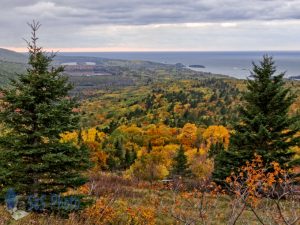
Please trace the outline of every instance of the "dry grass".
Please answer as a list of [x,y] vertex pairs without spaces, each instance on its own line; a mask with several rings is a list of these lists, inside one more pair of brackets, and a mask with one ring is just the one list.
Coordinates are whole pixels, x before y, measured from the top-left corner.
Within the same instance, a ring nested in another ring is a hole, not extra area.
[[[190,192],[175,192],[166,188],[160,184],[143,183],[123,178],[116,175],[102,173],[97,175],[91,175],[91,179],[85,190],[90,192],[97,200],[95,205],[87,210],[71,214],[67,220],[55,215],[37,214],[32,213],[28,216],[18,221],[12,220],[8,212],[2,207],[0,207],[0,225],[5,225],[9,224],[14,225],[72,225],[95,225],[114,224],[125,225],[129,224],[138,225],[200,224],[220,225],[228,224],[231,208],[230,199],[227,195],[212,196],[206,192],[202,200],[201,196],[190,195]],[[259,224],[250,210],[245,210],[237,224],[245,225],[250,224]],[[200,201],[204,200],[202,203],[202,211],[200,214],[199,207]]]

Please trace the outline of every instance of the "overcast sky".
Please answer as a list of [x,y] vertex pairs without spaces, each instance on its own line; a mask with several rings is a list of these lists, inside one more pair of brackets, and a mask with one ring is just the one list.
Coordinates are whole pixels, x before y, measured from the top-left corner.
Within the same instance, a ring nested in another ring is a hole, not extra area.
[[300,50],[300,0],[51,0],[47,1],[35,0],[0,0],[0,47],[22,51],[26,46],[22,38],[29,38],[29,30],[25,22],[38,19],[43,25],[39,32],[40,43],[48,49],[67,51],[201,51],[212,50],[216,51],[231,50]]

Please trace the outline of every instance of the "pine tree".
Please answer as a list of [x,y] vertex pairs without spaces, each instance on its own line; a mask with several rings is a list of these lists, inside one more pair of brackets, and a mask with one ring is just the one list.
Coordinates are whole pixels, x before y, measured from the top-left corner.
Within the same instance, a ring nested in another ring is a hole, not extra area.
[[115,156],[121,160],[119,161],[123,163],[125,158],[125,155],[126,153],[124,148],[122,139],[117,139],[117,140],[114,145],[115,149]]
[[124,167],[125,169],[130,167],[135,161],[137,157],[136,152],[134,149],[133,145],[132,147],[129,151],[129,149],[126,149],[125,157],[124,162]]
[[115,170],[119,165],[120,163],[119,159],[115,157],[111,154],[110,153],[106,162],[108,166],[108,167],[111,171]]
[[185,154],[183,146],[181,145],[179,149],[178,148],[177,153],[173,160],[174,160],[172,173],[173,175],[182,176],[188,176],[192,173],[191,172],[189,169],[189,167],[187,157]]
[[126,149],[125,157],[124,162],[124,167],[125,169],[129,167],[131,164],[131,159],[132,161],[131,157],[131,153],[130,150]]
[[293,157],[294,153],[290,150],[292,146],[297,146],[300,142],[300,137],[296,138],[295,135],[299,130],[299,126],[294,125],[299,121],[299,116],[289,116],[288,112],[291,105],[295,101],[295,96],[290,89],[286,87],[283,79],[284,73],[275,76],[276,68],[272,57],[265,56],[259,66],[254,64],[252,79],[247,79],[247,91],[243,95],[244,104],[240,109],[240,121],[234,127],[234,131],[231,137],[229,151],[221,151],[215,160],[215,170],[213,176],[216,181],[224,180],[228,176],[232,170],[236,170],[247,162],[252,160],[255,153],[260,154],[267,167],[273,161],[278,162],[284,168],[288,167]]
[[60,193],[64,192],[69,188],[75,188],[85,183],[87,179],[80,174],[89,167],[89,156],[87,148],[83,147],[77,147],[70,143],[62,143],[60,140],[60,134],[77,129],[79,121],[79,115],[77,111],[78,103],[72,98],[68,97],[68,92],[72,89],[72,85],[69,84],[66,77],[62,75],[63,67],[54,68],[50,66],[54,56],[43,52],[42,48],[37,46],[37,38],[36,33],[40,27],[39,23],[34,22],[30,25],[32,30],[32,37],[30,42],[28,42],[29,56],[28,68],[26,73],[18,76],[18,79],[12,81],[10,87],[0,90],[3,95],[0,116],[1,121],[5,125],[7,132],[0,137],[0,182],[3,187],[1,191],[4,192],[9,188],[13,188],[20,196],[27,196],[31,194],[39,194]]
[[218,143],[212,143],[209,150],[208,155],[211,158],[213,158],[219,154],[223,151],[224,151],[225,147],[224,149],[224,144],[220,142],[216,142]]
[[153,146],[152,148],[152,143],[153,142],[149,141],[147,147],[147,153],[151,153]]

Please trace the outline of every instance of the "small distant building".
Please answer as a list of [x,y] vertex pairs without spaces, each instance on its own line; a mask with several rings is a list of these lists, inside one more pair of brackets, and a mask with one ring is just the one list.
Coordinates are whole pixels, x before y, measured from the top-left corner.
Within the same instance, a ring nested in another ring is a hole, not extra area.
[[98,65],[94,62],[68,62],[66,63],[60,64],[63,65],[65,70],[64,70],[66,74],[68,74],[72,76],[98,76],[111,75],[106,69],[101,66]]
[[68,63],[63,63],[60,65],[65,66],[76,66],[77,64],[77,62],[66,62]]
[[85,65],[89,65],[94,66],[97,64],[94,62],[85,62]]

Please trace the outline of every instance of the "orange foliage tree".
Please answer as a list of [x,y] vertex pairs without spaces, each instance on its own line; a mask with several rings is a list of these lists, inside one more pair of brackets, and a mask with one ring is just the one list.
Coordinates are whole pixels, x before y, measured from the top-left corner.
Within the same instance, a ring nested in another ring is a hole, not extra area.
[[[231,215],[230,224],[235,224],[246,209],[250,209],[253,213],[260,224],[287,224],[285,225],[297,224],[300,220],[300,211],[297,202],[299,201],[297,187],[292,176],[293,171],[286,171],[280,167],[279,163],[275,162],[271,162],[271,168],[266,168],[260,155],[255,154],[255,158],[250,162],[246,162],[246,165],[241,167],[237,173],[232,173],[231,176],[226,178],[226,182],[228,186],[228,190],[233,194],[231,200]],[[261,211],[265,212],[262,215]]]
[[187,148],[191,148],[195,147],[196,142],[197,138],[197,128],[195,124],[194,124],[189,123],[185,124],[180,133],[177,137],[177,138],[180,142],[183,145]]

